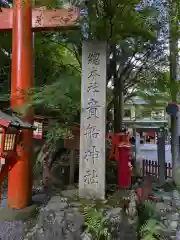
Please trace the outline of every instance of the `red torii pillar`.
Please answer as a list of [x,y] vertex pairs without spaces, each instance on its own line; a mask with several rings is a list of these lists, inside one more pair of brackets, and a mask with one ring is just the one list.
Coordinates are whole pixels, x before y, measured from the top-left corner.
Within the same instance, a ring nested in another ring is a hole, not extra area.
[[[32,10],[32,0],[14,0],[14,8],[1,8],[0,17],[0,31],[3,32],[12,30],[13,35],[12,44],[12,59],[11,102],[12,108],[19,107],[26,103],[26,101],[24,93],[34,86],[33,81],[33,50],[32,31],[68,30],[78,27],[76,23],[79,17],[79,12],[75,9],[68,10],[66,9],[48,10],[36,9]],[[8,172],[8,208],[21,209],[26,207],[31,203],[32,185],[32,132],[26,130],[23,133],[24,148],[21,156],[13,168]],[[33,113],[32,109],[28,109],[25,119],[32,123],[33,119]]]

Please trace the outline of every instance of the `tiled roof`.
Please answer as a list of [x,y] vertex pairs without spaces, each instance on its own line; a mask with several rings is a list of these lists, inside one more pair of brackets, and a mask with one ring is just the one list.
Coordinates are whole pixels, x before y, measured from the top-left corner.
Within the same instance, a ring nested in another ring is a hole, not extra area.
[[20,118],[15,115],[15,113],[10,110],[1,111],[0,109],[0,120],[2,120],[2,123],[1,121],[0,125],[7,127],[6,126],[5,124],[3,125],[3,121],[7,121],[8,122],[10,126],[18,128],[30,129],[35,130],[36,128],[32,125],[26,122],[21,120]]

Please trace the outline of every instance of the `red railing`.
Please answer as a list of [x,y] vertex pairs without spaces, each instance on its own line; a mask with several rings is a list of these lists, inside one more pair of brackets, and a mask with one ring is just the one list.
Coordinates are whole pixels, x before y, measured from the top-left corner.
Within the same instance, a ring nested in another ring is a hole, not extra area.
[[[145,160],[144,158],[142,168],[142,176],[150,176],[158,178],[159,176],[159,167],[160,167],[156,161],[149,160]],[[172,178],[172,167],[171,163],[165,163],[165,176],[166,180],[168,178]]]

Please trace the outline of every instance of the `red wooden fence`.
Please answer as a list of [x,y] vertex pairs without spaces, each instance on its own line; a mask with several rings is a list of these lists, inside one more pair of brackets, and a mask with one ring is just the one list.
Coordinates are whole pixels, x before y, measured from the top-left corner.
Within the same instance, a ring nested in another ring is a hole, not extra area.
[[[158,178],[159,176],[159,166],[157,162],[155,161],[149,160],[145,160],[144,158],[143,162],[142,171],[142,176],[152,176]],[[165,163],[165,176],[166,180],[168,178],[172,178],[172,168],[171,163]]]

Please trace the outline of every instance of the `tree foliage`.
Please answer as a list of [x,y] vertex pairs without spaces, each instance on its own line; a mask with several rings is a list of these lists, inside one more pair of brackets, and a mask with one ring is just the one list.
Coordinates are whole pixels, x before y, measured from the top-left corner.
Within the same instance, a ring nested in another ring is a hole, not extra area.
[[[109,44],[108,54],[109,58],[108,63],[108,75],[107,84],[113,85],[113,77],[115,73],[119,82],[123,82],[124,88],[125,100],[139,93],[139,90],[151,86],[151,74],[153,79],[160,68],[164,67],[167,62],[165,51],[167,47],[165,44],[165,40],[161,37],[165,30],[163,30],[167,20],[162,13],[162,7],[159,7],[161,3],[153,1],[143,1],[133,0],[129,1],[119,0],[107,0],[77,1],[35,0],[35,7],[45,6],[49,8],[61,7],[68,4],[78,6],[82,10],[88,13],[81,16],[80,23],[81,28],[75,31],[40,33],[35,33],[35,87],[34,106],[38,111],[51,113],[59,119],[59,124],[63,129],[70,125],[75,121],[74,117],[79,115],[80,101],[81,56],[82,41],[85,39],[92,39],[107,40]],[[1,95],[5,95],[10,91],[11,61],[11,34],[4,34],[0,41],[0,55],[2,55],[0,67],[0,72],[4,71],[4,75],[0,86]],[[114,43],[116,46],[116,63],[117,68],[114,68],[114,60],[112,57]],[[109,97],[112,93],[112,90],[108,89]],[[69,118],[72,111],[72,119]],[[67,125],[63,124],[67,121]]]

